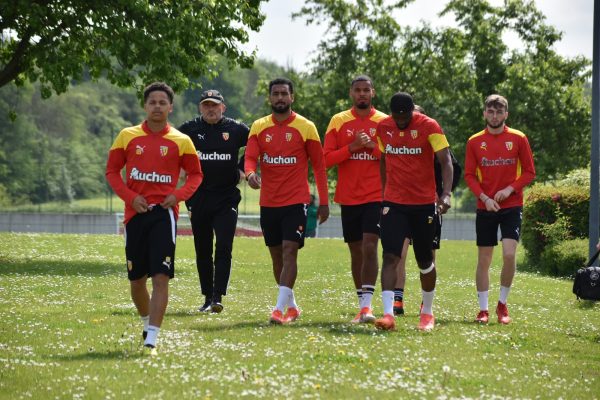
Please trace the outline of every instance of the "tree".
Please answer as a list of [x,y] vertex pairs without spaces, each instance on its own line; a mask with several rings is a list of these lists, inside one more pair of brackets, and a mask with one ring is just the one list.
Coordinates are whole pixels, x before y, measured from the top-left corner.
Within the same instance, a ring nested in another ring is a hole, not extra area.
[[[415,28],[400,26],[393,17],[412,1],[359,0],[355,2],[340,0],[308,0],[298,16],[305,16],[309,23],[326,23],[329,27],[328,34],[319,45],[312,70],[305,80],[313,86],[304,88],[306,115],[312,117],[323,134],[332,113],[349,106],[348,91],[351,78],[359,74],[371,75],[377,94],[374,105],[383,111],[388,111],[388,100],[393,93],[400,90],[411,93],[417,103],[425,107],[426,112],[439,121],[459,159],[464,159],[464,147],[469,136],[483,128],[482,104],[487,94],[498,93],[506,95],[510,105],[509,125],[524,131],[530,139],[538,173],[538,180],[544,181],[587,164],[586,157],[590,143],[590,105],[586,95],[586,80],[590,78],[589,61],[583,57],[567,59],[557,54],[551,47],[562,35],[545,22],[545,17],[537,10],[532,0],[506,0],[502,6],[492,7],[487,0],[453,0],[448,2],[442,14],[453,14],[458,26],[434,29],[425,24]],[[525,44],[525,49],[511,50],[502,40],[504,33],[511,31],[519,36]],[[561,154],[561,163],[556,162],[556,154]]]
[[0,0],[0,87],[14,81],[19,85],[27,81],[41,83],[41,95],[47,99],[53,92],[64,93],[72,80],[81,80],[87,73],[93,80],[104,76],[112,83],[122,87],[141,87],[154,80],[167,81],[176,91],[189,87],[189,77],[198,77],[211,74],[218,55],[225,56],[230,63],[247,67],[252,64],[254,53],[248,54],[238,46],[248,41],[247,29],[258,30],[264,19],[258,7],[263,0],[231,0],[227,1],[203,0],[158,1],[138,0],[125,1],[117,0],[98,1],[72,0],[27,1],[22,0]]

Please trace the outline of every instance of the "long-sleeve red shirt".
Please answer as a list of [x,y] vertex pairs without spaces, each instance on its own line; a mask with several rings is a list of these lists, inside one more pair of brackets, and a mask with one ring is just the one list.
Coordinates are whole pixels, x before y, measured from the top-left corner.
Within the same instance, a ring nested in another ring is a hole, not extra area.
[[433,204],[437,198],[434,166],[432,161],[435,153],[450,146],[447,139],[438,123],[430,117],[415,112],[408,126],[400,130],[391,116],[379,122],[377,129],[378,142],[381,152],[385,154],[385,163],[386,179],[384,191],[384,200],[403,205],[418,205]]
[[272,115],[266,116],[254,122],[251,128],[245,154],[245,171],[247,175],[256,171],[259,164],[262,184],[260,194],[260,205],[267,207],[277,207],[310,202],[310,193],[308,181],[308,160],[310,160],[314,173],[321,205],[328,205],[328,192],[326,172],[321,143],[314,123],[293,112],[289,118],[281,122],[274,119]]
[[379,160],[382,153],[377,145],[372,150],[364,148],[355,152],[351,152],[349,146],[355,140],[356,134],[367,133],[375,143],[377,123],[388,116],[372,107],[367,117],[359,117],[354,108],[351,109],[334,115],[329,124],[324,142],[323,151],[327,168],[338,165],[338,178],[334,200],[338,203],[344,205],[356,205],[371,202],[380,202],[382,198],[381,178],[379,167]]
[[467,142],[465,162],[465,181],[478,200],[476,205],[480,209],[486,209],[485,204],[478,198],[483,193],[492,198],[497,192],[511,185],[515,191],[500,204],[501,209],[523,205],[523,188],[534,180],[535,174],[534,162],[530,146],[526,136],[522,132],[505,126],[503,132],[496,134],[489,133],[488,128],[471,136]]
[[[125,203],[125,224],[137,213],[131,204],[138,195],[144,196],[148,204],[161,204],[167,195],[173,194],[179,202],[188,199],[200,184],[203,177],[197,154],[193,144],[190,138],[168,125],[161,132],[152,132],[145,122],[139,125],[123,129],[116,138],[109,152],[106,169],[106,179],[114,191]],[[186,172],[186,181],[180,188],[176,188],[181,169]],[[126,172],[125,183],[121,176],[121,170],[125,167]],[[178,205],[173,208],[176,219],[178,216]]]

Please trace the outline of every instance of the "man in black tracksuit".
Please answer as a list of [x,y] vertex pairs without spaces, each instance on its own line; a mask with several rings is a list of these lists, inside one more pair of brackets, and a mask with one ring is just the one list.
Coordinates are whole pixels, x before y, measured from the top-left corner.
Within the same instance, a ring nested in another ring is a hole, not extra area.
[[[222,296],[226,295],[231,269],[232,247],[238,216],[238,205],[241,199],[240,192],[237,187],[243,170],[243,155],[238,163],[239,149],[246,146],[249,130],[247,126],[223,115],[226,108],[223,97],[217,90],[208,90],[202,93],[199,105],[200,116],[181,125],[178,130],[190,136],[197,150],[205,178],[195,193],[186,203],[190,216],[194,239],[197,266],[202,294],[205,296],[205,303],[198,309],[203,312],[222,312]],[[213,264],[213,236],[216,238]]]

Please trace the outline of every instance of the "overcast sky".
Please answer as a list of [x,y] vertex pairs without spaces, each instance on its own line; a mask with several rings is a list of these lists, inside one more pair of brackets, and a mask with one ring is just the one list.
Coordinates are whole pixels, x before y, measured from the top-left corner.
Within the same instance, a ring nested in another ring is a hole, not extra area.
[[[304,0],[271,0],[263,6],[263,10],[266,14],[266,20],[259,33],[251,32],[249,48],[256,48],[260,57],[277,63],[283,66],[292,66],[298,70],[306,70],[306,62],[325,33],[327,27],[311,25],[308,28],[303,20],[292,21],[290,15],[302,7]],[[592,59],[593,23],[593,0],[536,0],[537,7],[546,15],[548,23],[563,32],[563,40],[555,45],[555,49],[560,54],[568,57],[583,55]],[[427,21],[436,26],[448,26],[454,21],[450,17],[441,18],[437,16],[447,2],[446,0],[416,0],[396,17],[400,23],[415,25],[421,20]],[[502,0],[491,0],[494,5],[502,4]],[[512,36],[506,40],[516,40]]]

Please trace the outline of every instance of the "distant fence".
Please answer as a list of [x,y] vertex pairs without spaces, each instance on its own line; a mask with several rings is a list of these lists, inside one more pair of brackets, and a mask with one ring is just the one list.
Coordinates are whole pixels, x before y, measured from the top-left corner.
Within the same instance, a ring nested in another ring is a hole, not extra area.
[[[32,232],[95,234],[117,234],[122,233],[123,213],[105,214],[64,214],[42,213],[0,213],[0,231],[9,232]],[[442,229],[442,240],[475,240],[475,221],[473,216],[462,216],[450,214],[444,217],[444,221]],[[236,232],[237,236],[262,236],[258,215],[240,215]],[[318,227],[317,236],[325,238],[342,238],[341,217],[332,215],[326,222]],[[187,213],[181,213],[178,223],[178,233],[182,235],[192,235],[190,222]]]

